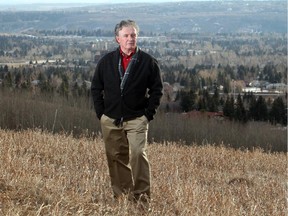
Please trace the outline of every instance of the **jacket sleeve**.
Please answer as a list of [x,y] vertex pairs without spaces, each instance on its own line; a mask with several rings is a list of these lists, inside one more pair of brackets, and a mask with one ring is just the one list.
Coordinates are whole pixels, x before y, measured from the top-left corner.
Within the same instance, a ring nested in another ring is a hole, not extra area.
[[156,59],[152,58],[151,69],[151,75],[149,79],[148,95],[149,95],[148,101],[148,105],[146,110],[145,111],[145,115],[149,121],[153,120],[155,114],[158,107],[159,107],[161,98],[163,94],[163,84],[161,76],[160,69],[158,63]]
[[101,63],[99,62],[96,67],[95,71],[91,84],[91,93],[97,117],[100,119],[104,112],[104,89],[103,78],[101,74],[101,66],[100,68]]

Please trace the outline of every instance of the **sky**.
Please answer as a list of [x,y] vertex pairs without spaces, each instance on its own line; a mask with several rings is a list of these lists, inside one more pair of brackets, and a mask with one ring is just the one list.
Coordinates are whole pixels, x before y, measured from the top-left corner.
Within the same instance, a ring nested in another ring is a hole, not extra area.
[[[46,4],[53,3],[79,3],[83,4],[88,3],[96,3],[94,4],[101,3],[127,3],[138,2],[136,3],[143,2],[151,2],[149,3],[156,2],[180,2],[185,0],[44,0],[46,1],[40,0],[10,0],[6,1],[0,1],[0,5],[19,4],[33,4],[37,3],[41,4],[46,3]],[[194,0],[190,0],[191,2],[192,1]],[[186,1],[189,1],[189,0],[186,0]]]

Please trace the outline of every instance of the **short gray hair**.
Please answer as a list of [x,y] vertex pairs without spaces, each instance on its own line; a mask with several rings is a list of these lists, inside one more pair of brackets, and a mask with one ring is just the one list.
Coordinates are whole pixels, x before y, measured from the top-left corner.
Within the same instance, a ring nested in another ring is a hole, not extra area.
[[131,20],[122,20],[120,23],[116,24],[114,32],[116,37],[117,36],[119,35],[119,31],[122,30],[123,27],[129,27],[131,26],[135,28],[136,30],[137,35],[138,35],[140,30],[138,25],[137,25],[135,21]]

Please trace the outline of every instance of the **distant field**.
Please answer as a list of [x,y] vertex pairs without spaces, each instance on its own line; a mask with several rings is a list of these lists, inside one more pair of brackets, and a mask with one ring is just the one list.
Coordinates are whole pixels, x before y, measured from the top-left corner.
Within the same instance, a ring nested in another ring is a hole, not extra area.
[[0,63],[0,66],[6,66],[6,64],[9,68],[14,67],[19,67],[23,65],[27,65],[30,63],[24,62],[19,62],[15,63]]
[[[145,215],[158,216],[187,215],[219,215],[223,216],[238,215],[271,215],[284,216],[286,211],[287,178],[286,171],[287,158],[285,153],[278,153],[268,154],[259,149],[251,151],[243,151],[226,148],[221,146],[215,147],[211,145],[199,146],[188,146],[169,142],[165,145],[158,143],[149,144],[148,153],[152,167],[152,177],[153,183],[152,192],[151,211]],[[134,204],[128,201],[126,197],[121,200],[115,201],[111,191],[105,155],[102,141],[99,137],[94,140],[87,138],[76,139],[71,136],[46,133],[39,130],[29,130],[18,132],[0,129],[0,215],[97,215],[122,216],[141,215],[141,210]]]
[[[6,64],[9,68],[14,67],[18,67],[26,65],[29,65],[30,63],[30,61],[26,61],[22,60],[23,61],[18,60],[20,61],[14,61],[3,63],[0,62],[0,66],[5,66]],[[47,62],[47,60],[37,60],[37,64],[36,64],[35,61],[32,63],[38,65],[39,64],[43,64]],[[49,63],[54,63],[57,61],[55,60],[49,60]]]

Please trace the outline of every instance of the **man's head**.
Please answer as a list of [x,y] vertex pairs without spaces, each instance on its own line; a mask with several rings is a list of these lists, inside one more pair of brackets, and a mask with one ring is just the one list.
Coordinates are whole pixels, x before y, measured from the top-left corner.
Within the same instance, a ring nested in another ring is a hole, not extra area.
[[135,21],[131,20],[122,20],[120,23],[115,26],[115,37],[116,41],[120,46],[121,50],[126,54],[128,55],[135,50],[135,49],[137,45],[137,39],[139,32],[139,28]]

